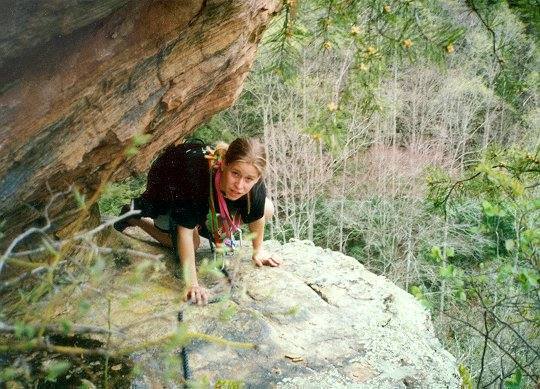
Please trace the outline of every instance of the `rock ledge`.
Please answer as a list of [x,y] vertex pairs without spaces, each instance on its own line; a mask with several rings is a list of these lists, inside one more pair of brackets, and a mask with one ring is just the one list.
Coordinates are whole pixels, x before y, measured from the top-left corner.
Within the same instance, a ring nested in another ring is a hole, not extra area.
[[[188,346],[191,368],[196,379],[206,378],[213,383],[220,379],[241,380],[249,387],[276,386],[286,388],[311,387],[402,388],[458,388],[460,384],[455,358],[443,348],[435,336],[429,315],[415,298],[387,280],[368,271],[353,258],[315,246],[309,241],[292,241],[286,244],[271,241],[265,243],[267,247],[281,254],[285,262],[281,268],[256,268],[251,263],[249,249],[229,259],[229,278],[215,279],[212,286],[215,295],[228,295],[229,299],[203,307],[190,306],[185,311],[185,319],[189,329],[239,342],[250,342],[259,345],[258,350],[239,350],[197,340]],[[139,289],[152,291],[147,300],[127,309],[123,307],[122,321],[139,320],[178,305],[179,281],[173,278],[170,271],[163,267]],[[150,339],[174,331],[177,325],[174,314],[170,320],[138,330],[129,337],[135,339]],[[162,351],[156,349],[133,356],[149,371],[161,372],[167,369]],[[154,374],[146,374],[134,386],[165,385],[171,388],[179,383],[164,382]],[[209,250],[201,250],[199,257],[210,257]],[[157,248],[146,245],[155,252]]]

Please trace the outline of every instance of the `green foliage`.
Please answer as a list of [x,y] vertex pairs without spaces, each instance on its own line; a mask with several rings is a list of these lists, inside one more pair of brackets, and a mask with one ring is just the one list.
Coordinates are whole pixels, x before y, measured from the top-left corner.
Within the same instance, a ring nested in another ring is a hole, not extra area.
[[519,389],[523,388],[522,373],[520,369],[519,368],[516,372],[511,375],[511,377],[505,380],[504,383],[506,389]]
[[36,330],[34,326],[28,325],[22,322],[17,322],[15,325],[15,336],[20,339],[31,339],[35,336],[36,332]]
[[132,199],[138,197],[144,192],[146,183],[146,176],[140,174],[140,176],[129,178],[121,182],[113,183],[107,185],[99,200],[99,205],[100,213],[104,215],[118,215],[122,206],[130,203]]
[[540,1],[536,0],[507,0],[510,9],[516,11],[516,13],[522,20],[527,27],[527,33],[533,37],[537,39],[540,34]]
[[50,382],[56,382],[57,378],[63,375],[70,368],[71,364],[68,360],[53,360],[46,365],[44,370],[46,374],[45,379]]
[[537,270],[524,268],[519,270],[515,277],[515,279],[520,285],[523,291],[523,292],[527,292],[537,290],[539,285],[538,283],[539,279],[539,274]]
[[409,291],[424,307],[428,309],[432,308],[432,305],[428,298],[426,297],[424,293],[424,289],[420,286],[414,285],[412,285]]
[[237,313],[237,308],[236,304],[232,303],[228,303],[224,309],[220,311],[219,319],[224,322],[230,321]]
[[64,319],[62,319],[60,323],[60,324],[65,335],[68,335],[71,331],[73,324],[70,320]]
[[462,384],[461,387],[463,389],[473,389],[474,387],[472,379],[471,374],[468,368],[462,364],[460,364],[458,368],[459,373],[462,380]]
[[[524,102],[530,97],[530,93],[535,87],[531,82],[530,75],[535,73],[535,48],[537,44],[538,34],[530,34],[531,30],[538,29],[538,0],[527,1],[485,0],[467,0],[466,4],[479,21],[480,25],[484,28],[487,39],[485,47],[487,49],[483,61],[486,65],[496,69],[495,73],[491,73],[493,89],[497,95],[512,106],[518,119],[525,106]],[[473,44],[472,50],[479,50]],[[524,32],[529,30],[529,35]]]
[[[535,307],[539,290],[539,255],[538,222],[539,218],[537,185],[540,174],[539,156],[517,148],[505,150],[493,148],[487,150],[483,161],[471,168],[468,178],[458,181],[459,186],[445,179],[431,180],[430,202],[445,211],[445,224],[459,223],[461,235],[468,234],[478,237],[476,249],[482,261],[476,261],[458,250],[439,269],[439,274],[450,294],[445,295],[451,305],[467,303],[473,306],[480,298],[481,308],[492,314],[493,326],[500,326],[499,332],[490,340],[496,345],[504,344],[518,334],[514,341],[523,345],[523,339],[529,339],[532,343],[538,335],[535,329],[540,325],[539,318],[528,315],[529,307]],[[517,370],[505,383],[506,387],[522,387],[522,370]],[[466,203],[477,203],[476,210],[465,224],[460,216]],[[434,246],[428,256],[439,263],[444,254],[439,246]],[[526,317],[531,326],[522,324],[521,317]],[[512,300],[512,304],[503,307],[501,301]],[[529,355],[519,354],[518,359],[528,360]],[[449,311],[447,307],[439,305],[438,309]]]
[[237,380],[232,380],[221,379],[217,380],[214,387],[217,389],[241,389],[245,387],[245,385],[243,381]]
[[257,96],[248,88],[245,88],[241,96],[242,104],[233,106],[221,114],[214,116],[207,122],[200,127],[193,133],[192,138],[201,140],[208,144],[212,145],[219,141],[229,143],[238,137],[259,137],[262,135],[263,123],[260,113],[259,106],[260,102]]
[[91,306],[90,302],[86,300],[81,300],[79,303],[78,307],[79,309],[79,313],[83,316],[90,310]]
[[442,261],[445,259],[450,258],[455,256],[455,253],[454,248],[450,247],[445,247],[441,248],[440,246],[433,246],[431,249],[429,257],[438,263]]
[[84,194],[81,194],[79,190],[75,187],[73,187],[72,192],[74,198],[77,205],[79,209],[81,209],[85,207],[85,198]]
[[19,368],[20,369],[9,367],[7,367],[0,370],[0,382],[7,382],[13,380],[18,377],[24,374],[24,370]]
[[198,273],[201,278],[210,277],[215,279],[225,277],[221,270],[224,264],[224,255],[219,255],[221,256],[217,256],[216,260],[209,260],[205,257],[198,266]]
[[151,134],[136,134],[132,139],[131,145],[126,148],[125,152],[124,152],[127,158],[130,158],[134,156],[138,153],[140,148],[150,141],[150,140],[152,136]]

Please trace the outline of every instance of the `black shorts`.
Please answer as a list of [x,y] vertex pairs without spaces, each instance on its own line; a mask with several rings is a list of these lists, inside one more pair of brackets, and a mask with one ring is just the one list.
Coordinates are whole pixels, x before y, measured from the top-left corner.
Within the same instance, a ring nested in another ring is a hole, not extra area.
[[[134,216],[138,218],[147,217],[154,219],[154,226],[163,232],[170,233],[172,238],[175,235],[177,223],[176,224],[171,216],[171,209],[169,203],[162,203],[154,201],[150,201],[143,197],[134,198],[134,209],[141,210],[141,214]],[[197,224],[199,235],[207,239],[212,242],[214,241],[211,233],[204,222],[201,222]]]

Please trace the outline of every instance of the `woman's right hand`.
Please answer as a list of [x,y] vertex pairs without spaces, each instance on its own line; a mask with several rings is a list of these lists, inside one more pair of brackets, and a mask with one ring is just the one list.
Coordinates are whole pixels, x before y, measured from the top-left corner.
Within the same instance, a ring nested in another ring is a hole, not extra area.
[[184,301],[190,300],[193,304],[202,305],[206,305],[208,302],[208,297],[209,293],[206,289],[198,285],[193,285],[188,287],[184,297]]

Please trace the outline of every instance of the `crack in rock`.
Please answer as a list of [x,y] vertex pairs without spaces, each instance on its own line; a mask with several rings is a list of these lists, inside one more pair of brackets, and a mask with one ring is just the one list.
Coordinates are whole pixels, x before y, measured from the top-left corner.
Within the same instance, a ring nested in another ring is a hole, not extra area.
[[335,306],[335,305],[330,302],[328,296],[325,295],[321,290],[319,285],[314,283],[306,283],[306,285],[312,289],[324,302],[330,305]]

